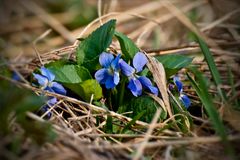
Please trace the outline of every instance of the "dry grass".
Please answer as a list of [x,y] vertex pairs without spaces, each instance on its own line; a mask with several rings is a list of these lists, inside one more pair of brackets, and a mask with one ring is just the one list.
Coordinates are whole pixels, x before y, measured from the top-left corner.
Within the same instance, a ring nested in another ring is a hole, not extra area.
[[[135,160],[143,158],[143,155],[155,159],[203,159],[226,159],[227,157],[224,153],[220,138],[211,132],[212,128],[209,124],[209,120],[203,115],[202,117],[191,115],[194,120],[202,123],[194,124],[190,134],[186,135],[178,130],[170,130],[166,129],[162,131],[169,121],[174,121],[174,116],[171,112],[168,97],[170,94],[164,85],[164,79],[158,79],[159,73],[163,74],[160,67],[156,67],[153,61],[148,67],[153,74],[159,88],[166,95],[162,102],[156,99],[162,107],[164,105],[170,116],[164,123],[158,123],[154,117],[151,124],[138,121],[129,129],[139,134],[134,135],[124,134],[108,134],[101,131],[106,123],[107,114],[111,116],[123,126],[132,120],[128,117],[76,99],[52,93],[44,92],[38,88],[32,87],[26,79],[32,73],[35,68],[66,56],[74,59],[75,50],[79,42],[74,39],[86,36],[97,27],[108,20],[113,18],[117,19],[117,29],[127,34],[144,50],[149,57],[161,54],[184,54],[195,58],[193,62],[207,77],[211,78],[211,74],[203,58],[199,53],[200,50],[197,44],[188,42],[187,35],[190,32],[194,32],[207,41],[214,56],[218,68],[224,81],[224,88],[229,94],[233,91],[228,82],[227,66],[233,71],[235,83],[240,78],[239,65],[240,60],[239,47],[240,40],[238,32],[240,27],[240,24],[229,24],[228,20],[234,14],[239,14],[239,9],[235,10],[220,17],[213,18],[209,20],[208,15],[213,13],[208,2],[203,0],[191,1],[186,0],[162,1],[160,2],[147,0],[143,1],[137,5],[128,6],[129,1],[108,0],[98,1],[98,14],[100,17],[90,23],[89,25],[72,30],[68,30],[63,24],[67,23],[63,17],[71,13],[61,13],[62,15],[50,14],[41,7],[41,4],[29,3],[25,1],[20,1],[19,5],[24,8],[23,13],[33,13],[33,17],[25,17],[21,20],[23,31],[19,34],[17,28],[4,29],[1,34],[5,36],[7,42],[11,44],[11,47],[5,47],[3,51],[9,59],[7,65],[22,77],[24,83],[12,82],[19,86],[33,91],[38,94],[42,93],[57,97],[59,101],[52,109],[53,117],[49,120],[53,125],[58,136],[57,140],[52,144],[45,144],[40,151],[30,147],[32,142],[26,143],[28,152],[21,159],[129,159],[133,158]],[[220,106],[219,111],[222,115],[227,125],[230,132],[238,132],[237,136],[229,134],[228,140],[233,142],[232,144],[237,147],[240,141],[239,130],[239,126],[236,122],[240,117],[236,115],[233,123],[230,114],[225,114]],[[33,41],[26,43],[21,39],[17,40],[11,38],[14,36],[29,35],[33,33],[35,35],[29,38]],[[185,91],[192,98],[194,103],[198,103],[199,99],[191,88],[187,86]],[[200,15],[194,24],[184,13],[192,13],[193,10]],[[44,115],[40,117],[32,113],[27,113],[30,118],[37,121],[44,121]],[[31,23],[36,22],[37,24],[28,30],[24,30],[25,23],[28,19]],[[111,46],[119,50],[119,44],[114,41]],[[209,89],[210,93],[215,94],[217,89],[213,87]],[[96,117],[101,117],[101,124],[97,125]],[[237,92],[239,96],[240,83],[236,83]],[[184,70],[180,70],[180,75],[184,80]],[[50,35],[50,29],[56,32],[54,36]],[[155,117],[159,117],[160,111],[157,111]],[[221,102],[215,103],[221,106]],[[129,156],[135,152],[135,156]],[[232,97],[233,100],[238,97]],[[153,46],[156,41],[157,45]],[[37,22],[34,20],[39,18]],[[10,22],[14,21],[10,18]]]

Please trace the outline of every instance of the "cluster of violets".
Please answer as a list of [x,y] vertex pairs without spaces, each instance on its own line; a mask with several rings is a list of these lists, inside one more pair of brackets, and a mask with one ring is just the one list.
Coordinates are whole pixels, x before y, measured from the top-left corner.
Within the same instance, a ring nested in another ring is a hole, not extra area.
[[[41,74],[37,74],[33,73],[34,78],[36,79],[41,87],[42,90],[46,90],[47,91],[64,95],[66,95],[66,91],[62,85],[56,82],[54,82],[55,76],[51,71],[44,67],[41,67],[40,70]],[[52,106],[57,103],[57,99],[54,97],[48,97],[48,99],[47,104],[49,105],[45,105],[40,109],[44,112],[47,112],[50,108]],[[51,117],[51,112],[49,112],[47,116],[50,117]]]
[[177,88],[179,95],[179,100],[183,103],[186,108],[188,108],[191,104],[191,102],[188,96],[183,93],[183,85],[178,76],[174,76],[173,79],[173,81]]
[[[158,88],[154,87],[150,79],[145,76],[139,76],[138,73],[140,73],[148,62],[147,58],[144,53],[140,52],[136,53],[136,54],[133,59],[132,63],[133,67],[131,66],[121,58],[121,54],[119,54],[115,57],[110,53],[103,52],[99,57],[99,61],[100,65],[104,68],[102,68],[95,73],[95,79],[101,84],[105,85],[106,88],[109,89],[113,88],[118,85],[120,81],[120,77],[121,73],[128,78],[128,87],[134,96],[139,97],[142,93],[143,89],[146,89],[155,95],[158,95]],[[184,105],[187,109],[190,106],[191,102],[187,95],[186,96],[183,92],[183,85],[178,76],[174,76],[173,80],[175,85],[176,86],[179,93],[179,99]]]
[[[155,95],[158,95],[158,88],[153,85],[150,79],[145,76],[138,75],[144,68],[148,62],[147,58],[144,53],[140,52],[136,53],[133,59],[132,63],[133,67],[131,66],[121,58],[121,54],[119,54],[115,57],[110,53],[102,52],[99,58],[99,62],[102,68],[95,73],[95,77],[97,81],[101,84],[105,85],[106,89],[111,89],[115,87],[120,83],[120,79],[121,75],[128,77],[128,87],[133,95],[137,97],[142,95],[143,89],[145,89],[149,91]],[[55,80],[55,76],[51,71],[44,67],[40,67],[40,74],[33,73],[34,78],[36,79],[42,90],[45,90],[50,92],[57,93],[62,95],[66,95],[66,91],[62,85],[53,81]],[[187,109],[190,106],[191,102],[187,95],[183,94],[183,85],[178,76],[174,76],[173,81],[179,93],[179,99],[184,105]],[[54,97],[48,97],[47,105],[44,105],[41,110],[46,113],[50,108],[52,106],[57,103],[57,99]],[[51,117],[51,112],[46,116]]]
[[120,80],[120,73],[121,73],[128,78],[128,87],[134,96],[139,97],[142,93],[143,89],[146,89],[152,93],[156,95],[158,95],[158,88],[154,87],[150,79],[145,76],[139,76],[138,73],[140,73],[148,62],[147,58],[144,53],[140,52],[136,53],[136,54],[133,59],[132,63],[133,67],[131,66],[121,58],[121,54],[119,54],[115,57],[110,53],[102,52],[99,58],[99,62],[100,64],[103,68],[99,70],[95,73],[95,77],[97,81],[101,84],[104,84],[107,89],[109,89],[113,88],[119,84]]

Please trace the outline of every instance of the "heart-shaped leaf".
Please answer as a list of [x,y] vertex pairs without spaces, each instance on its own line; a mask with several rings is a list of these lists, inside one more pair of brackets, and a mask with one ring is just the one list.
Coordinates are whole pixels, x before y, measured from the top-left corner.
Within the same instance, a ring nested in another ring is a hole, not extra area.
[[181,69],[188,66],[192,61],[194,59],[186,56],[180,55],[163,55],[161,56],[157,56],[155,57],[158,61],[162,63],[165,69],[167,77],[171,77],[170,76],[175,74]]
[[93,96],[93,100],[97,100],[103,97],[102,90],[102,89],[99,83],[94,79],[89,79],[80,83],[78,83],[66,84],[65,82],[64,86],[68,88],[75,93],[81,97],[84,101],[89,102],[91,99],[92,94]]
[[77,65],[65,65],[61,66],[51,66],[48,68],[55,76],[55,81],[57,81],[63,83],[79,83],[92,78],[89,72],[85,67]]
[[115,30],[116,20],[111,20],[101,26],[93,32],[86,38],[82,41],[81,42],[77,48],[77,63],[84,66],[88,65],[88,69],[91,71],[95,70],[97,66],[96,60],[98,60],[99,55],[104,51],[105,51],[107,47],[111,44],[113,35]]
[[139,49],[134,43],[134,42],[125,35],[119,32],[116,32],[116,30],[114,36],[115,34],[115,36],[118,40],[120,44],[121,48],[122,51],[125,56],[125,58],[128,62],[129,59],[132,59],[139,50]]

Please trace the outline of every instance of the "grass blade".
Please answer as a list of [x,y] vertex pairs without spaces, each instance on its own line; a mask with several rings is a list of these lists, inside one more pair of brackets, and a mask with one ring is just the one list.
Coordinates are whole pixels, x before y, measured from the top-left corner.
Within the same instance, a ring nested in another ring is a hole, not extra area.
[[226,151],[230,154],[228,155],[234,156],[232,147],[230,145],[227,140],[227,135],[224,124],[223,123],[215,107],[212,99],[210,94],[208,93],[208,89],[205,81],[203,76],[201,72],[200,72],[194,68],[190,68],[190,69],[195,76],[196,78],[196,82],[188,73],[187,75],[192,85],[200,99],[215,129],[217,133],[222,139],[222,140],[226,147]]
[[124,134],[133,124],[143,116],[146,112],[146,110],[144,110],[137,115],[125,126],[121,132],[121,134]]
[[226,138],[226,134],[224,126],[221,120],[215,107],[212,99],[208,92],[207,86],[205,82],[204,78],[200,72],[194,69],[190,70],[193,72],[196,77],[196,82],[188,73],[187,75],[193,87],[196,91],[196,92],[204,106],[215,128],[218,133],[223,139]]
[[204,54],[205,59],[208,65],[210,71],[212,75],[215,85],[217,86],[218,92],[224,101],[226,102],[227,100],[226,96],[224,92],[220,87],[222,83],[221,78],[215,63],[212,55],[206,43],[200,38],[196,36],[197,41],[199,44],[203,54]]
[[[228,78],[229,84],[231,87],[232,92],[231,97],[237,97],[237,91],[235,85],[234,76],[231,70],[230,66],[227,66],[228,70]],[[239,101],[240,97],[238,98],[236,98],[234,102],[234,108],[239,109],[240,109],[240,102]]]
[[112,124],[113,120],[112,116],[108,115],[107,118],[105,128],[105,132],[111,134],[113,133],[113,122]]

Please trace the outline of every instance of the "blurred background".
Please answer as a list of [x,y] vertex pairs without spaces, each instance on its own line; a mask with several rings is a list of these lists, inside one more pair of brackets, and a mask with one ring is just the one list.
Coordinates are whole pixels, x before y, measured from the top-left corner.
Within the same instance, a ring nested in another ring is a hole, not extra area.
[[[32,44],[36,42],[37,51],[41,54],[59,48],[73,44],[76,39],[85,37],[93,30],[101,24],[109,19],[113,18],[117,19],[117,30],[126,34],[137,43],[139,47],[146,50],[176,48],[191,45],[192,39],[192,32],[196,29],[200,32],[203,37],[208,37],[204,40],[209,40],[209,45],[220,45],[225,44],[221,47],[230,47],[239,43],[239,18],[240,0],[173,0],[169,1],[163,0],[74,0],[46,0],[42,1],[32,0],[0,0],[0,50],[5,56],[13,58],[25,56],[23,58],[36,56],[35,51]],[[86,25],[100,16],[104,17],[97,21],[81,34]],[[186,22],[186,18],[192,23]],[[221,22],[216,22],[219,18]]]
[[[149,54],[153,55],[166,54],[184,54],[194,58],[192,64],[197,66],[198,68],[206,77],[211,78],[211,74],[198,45],[194,41],[194,34],[196,34],[206,41],[214,58],[214,60],[223,80],[223,84],[222,88],[226,90],[229,97],[233,94],[234,95],[230,101],[238,98],[240,94],[240,74],[239,70],[240,66],[240,0],[40,0],[0,0],[0,61],[3,55],[5,61],[1,61],[0,66],[10,66],[11,70],[18,71],[25,77],[30,76],[35,68],[66,55],[75,50],[79,38],[83,38],[87,36],[94,30],[102,24],[110,19],[117,19],[117,30],[125,34],[135,42],[138,46]],[[213,159],[226,159],[220,145],[207,145],[203,144],[201,147],[204,156],[208,154]],[[222,114],[225,121],[234,127],[239,128],[239,113],[234,111],[225,112],[220,108],[220,114]],[[5,87],[5,90],[0,90],[8,98],[3,98],[7,103],[9,96],[6,92],[15,92],[18,99],[20,91],[16,91]],[[192,100],[199,100],[194,91],[191,88],[185,91]],[[112,46],[116,49],[120,49],[119,45],[114,39]],[[55,159],[62,159],[62,148]],[[217,93],[216,88],[209,88],[213,94]],[[66,149],[65,152],[72,156],[73,153]],[[39,150],[35,148],[38,154],[45,156]],[[178,75],[187,75],[181,70]],[[19,102],[17,98],[13,103]],[[38,130],[36,135],[41,135]],[[10,135],[9,142],[13,139]],[[201,128],[196,132],[202,132]],[[64,138],[65,141],[69,141],[69,139]],[[199,134],[205,134],[205,127],[204,132]],[[236,87],[236,95],[234,92]],[[79,149],[79,145],[75,148]],[[75,154],[78,158],[79,154]],[[86,152],[84,149],[82,153]]]

